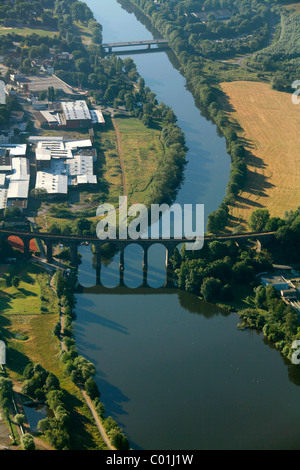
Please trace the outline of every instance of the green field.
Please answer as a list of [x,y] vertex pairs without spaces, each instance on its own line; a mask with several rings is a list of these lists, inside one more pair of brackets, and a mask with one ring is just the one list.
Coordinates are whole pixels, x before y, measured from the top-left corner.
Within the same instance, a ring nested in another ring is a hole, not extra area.
[[120,135],[124,166],[127,192],[128,198],[131,204],[136,203],[143,203],[149,187],[160,162],[164,155],[164,147],[160,139],[160,130],[145,127],[140,120],[132,118],[118,118],[116,120]]
[[57,35],[60,33],[57,31],[53,31],[44,29],[34,28],[29,28],[25,27],[19,28],[1,27],[0,30],[0,35],[15,34],[17,34],[23,36],[27,36],[32,34],[36,34],[40,36],[47,36],[54,37],[52,36]]
[[[135,118],[118,117],[114,119],[115,128],[111,124],[106,131],[97,132],[97,139],[99,147],[99,167],[102,178],[106,181],[108,188],[108,203],[117,203],[119,196],[126,194],[131,204],[134,203],[143,203],[149,186],[160,161],[164,154],[164,148],[160,138],[160,130],[145,127],[141,121]],[[125,188],[123,182],[123,174],[125,178]]]
[[[21,266],[11,266],[5,267],[5,273],[3,273],[0,282],[0,310],[2,314],[17,315],[36,315],[45,312],[53,313],[56,309],[54,293],[50,289],[48,276],[39,266],[27,263]],[[19,277],[21,283],[16,287],[7,285],[7,278],[10,277],[11,279],[15,276]]]

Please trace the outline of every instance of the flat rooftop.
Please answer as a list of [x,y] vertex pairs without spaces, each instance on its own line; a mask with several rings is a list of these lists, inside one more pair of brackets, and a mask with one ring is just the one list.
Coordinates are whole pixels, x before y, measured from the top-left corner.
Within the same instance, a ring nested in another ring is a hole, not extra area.
[[36,188],[45,189],[48,194],[59,194],[66,195],[68,191],[68,179],[67,175],[57,174],[53,174],[45,172],[39,171],[36,178]]
[[67,102],[62,102],[61,104],[66,121],[88,120],[92,120],[91,115],[88,107],[86,102],[83,100],[77,100],[79,101]]

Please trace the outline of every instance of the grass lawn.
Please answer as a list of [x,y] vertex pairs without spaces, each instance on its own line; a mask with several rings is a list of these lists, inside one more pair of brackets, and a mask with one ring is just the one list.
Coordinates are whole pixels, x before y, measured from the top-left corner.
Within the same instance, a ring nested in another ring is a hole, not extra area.
[[82,23],[79,20],[78,22],[74,21],[74,24],[77,26],[78,32],[81,37],[83,43],[85,44],[89,44],[91,43],[92,35],[90,31],[87,26],[86,26]]
[[0,35],[15,34],[25,36],[33,34],[36,34],[40,36],[47,36],[54,37],[54,36],[59,34],[59,32],[57,31],[52,31],[44,29],[34,28],[26,28],[28,27],[19,28],[1,27],[0,30]]
[[[0,310],[2,314],[17,315],[37,315],[45,312],[53,312],[55,309],[55,297],[48,284],[49,278],[47,274],[39,267],[29,263],[25,263],[20,266],[8,266],[5,273],[2,273],[2,278],[0,281]],[[11,279],[15,276],[19,277],[21,283],[16,287],[7,285],[6,279],[9,275]]]
[[272,216],[284,217],[285,211],[298,209],[300,198],[300,172],[299,168],[300,156],[300,136],[299,132],[300,118],[299,107],[293,104],[291,94],[273,91],[267,83],[247,82],[233,82],[221,84],[223,90],[227,96],[229,105],[228,115],[231,121],[236,124],[238,134],[248,152],[247,161],[248,175],[244,189],[240,193],[235,204],[231,209],[232,225],[246,225],[252,212],[259,208],[267,208]]

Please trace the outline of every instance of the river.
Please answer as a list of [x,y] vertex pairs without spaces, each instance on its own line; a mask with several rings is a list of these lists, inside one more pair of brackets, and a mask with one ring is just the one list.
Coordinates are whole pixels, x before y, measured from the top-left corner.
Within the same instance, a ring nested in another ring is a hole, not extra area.
[[[137,246],[126,250],[124,279],[128,289],[118,289],[118,255],[102,269],[102,283],[111,290],[97,293],[88,292],[87,288],[94,285],[96,276],[89,247],[81,247],[82,261],[79,271],[79,283],[86,287],[77,297],[76,339],[79,351],[96,365],[96,378],[107,413],[117,421],[127,435],[133,449],[177,450],[190,449],[300,449],[299,370],[285,361],[278,352],[265,342],[262,335],[255,332],[242,331],[237,328],[238,318],[236,314],[230,315],[186,292],[160,289],[165,277],[163,248],[159,247],[150,251],[149,283],[153,288],[147,291],[138,288],[142,280],[142,254]],[[225,140],[218,135],[216,127],[202,115],[186,85],[185,79],[176,68],[171,54],[160,52],[133,56],[140,74],[157,96],[158,100],[172,107],[178,118],[178,124],[185,133],[188,150],[184,181],[178,193],[176,202],[183,204],[204,204],[206,216],[218,207],[224,196],[230,169],[230,159],[226,152]],[[151,39],[153,35],[133,14],[127,11],[115,0],[87,0],[88,4],[103,27],[104,42],[114,42]]]

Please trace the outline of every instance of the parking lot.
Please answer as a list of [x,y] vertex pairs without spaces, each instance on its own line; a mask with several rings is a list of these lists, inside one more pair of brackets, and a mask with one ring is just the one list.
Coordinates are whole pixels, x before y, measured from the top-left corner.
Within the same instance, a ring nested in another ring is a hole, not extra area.
[[50,87],[61,90],[67,94],[75,94],[71,87],[56,77],[52,75],[46,75],[44,76],[36,76],[28,77],[28,87],[29,91],[33,93],[41,91],[46,90]]

